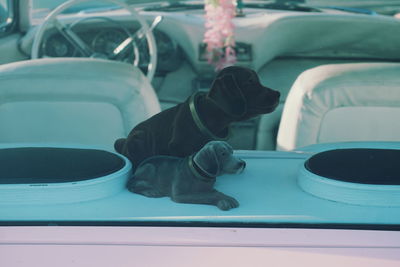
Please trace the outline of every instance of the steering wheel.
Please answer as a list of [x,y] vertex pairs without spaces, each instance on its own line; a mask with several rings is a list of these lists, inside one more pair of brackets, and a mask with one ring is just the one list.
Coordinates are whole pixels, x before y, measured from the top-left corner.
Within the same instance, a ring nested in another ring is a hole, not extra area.
[[[72,31],[70,27],[64,24],[64,23],[57,19],[57,16],[65,10],[75,5],[91,1],[94,0],[70,0],[60,5],[47,15],[44,21],[37,30],[35,35],[32,47],[31,54],[32,59],[41,58],[40,51],[43,38],[45,32],[50,26],[55,28],[82,54],[87,57],[97,57],[97,56],[90,46],[85,43],[77,34]],[[149,27],[147,23],[138,13],[134,8],[118,0],[102,0],[102,2],[109,2],[122,7],[129,11],[130,15],[139,22],[141,28],[136,32],[120,43],[114,50],[112,56],[108,57],[108,59],[113,60],[117,58],[123,52],[137,39],[145,37],[147,44],[149,57],[149,61],[147,65],[147,79],[151,82],[155,73],[157,62],[157,48],[154,36],[152,30],[161,19],[161,17],[156,18],[151,27]],[[139,60],[135,60],[132,65],[139,66]],[[135,50],[140,46],[133,45]]]

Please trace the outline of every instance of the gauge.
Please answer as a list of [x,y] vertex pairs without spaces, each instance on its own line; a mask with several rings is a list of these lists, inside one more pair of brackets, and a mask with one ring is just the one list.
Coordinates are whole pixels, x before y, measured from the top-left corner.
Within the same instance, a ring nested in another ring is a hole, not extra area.
[[[92,42],[92,47],[93,51],[99,54],[101,54],[108,58],[111,58],[115,49],[126,40],[129,36],[128,34],[121,31],[115,30],[105,30],[96,35]],[[130,45],[130,49],[126,50],[132,52],[132,45]]]
[[54,34],[47,39],[45,43],[43,51],[44,51],[44,55],[52,57],[66,57],[73,56],[75,52],[74,49],[70,43],[62,36],[58,34]]
[[176,42],[170,38],[167,34],[163,32],[158,30],[154,30],[155,38],[157,42],[158,56],[158,60],[157,71],[162,72],[170,72],[175,70],[179,68],[183,61],[182,51]]
[[157,41],[158,56],[161,57],[167,57],[172,53],[173,53],[176,48],[176,45],[164,32],[156,30],[154,32],[155,37]]

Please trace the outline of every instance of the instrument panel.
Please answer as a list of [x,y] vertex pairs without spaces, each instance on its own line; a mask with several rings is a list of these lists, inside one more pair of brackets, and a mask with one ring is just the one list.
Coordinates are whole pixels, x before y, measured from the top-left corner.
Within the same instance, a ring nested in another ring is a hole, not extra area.
[[[139,67],[146,65],[149,58],[146,39],[132,38],[135,40],[115,59],[113,53],[116,48],[128,38],[134,36],[135,30],[127,30],[121,27],[102,27],[100,28],[94,28],[83,30],[73,30],[92,52],[92,57],[114,60],[130,63],[134,62],[139,59]],[[156,41],[158,62],[157,71],[162,72],[174,71],[179,67],[183,60],[182,50],[175,41],[165,33],[156,29],[152,31]],[[83,57],[84,55],[69,42],[63,35],[56,31],[54,31],[45,37],[41,50],[42,56],[47,57]]]

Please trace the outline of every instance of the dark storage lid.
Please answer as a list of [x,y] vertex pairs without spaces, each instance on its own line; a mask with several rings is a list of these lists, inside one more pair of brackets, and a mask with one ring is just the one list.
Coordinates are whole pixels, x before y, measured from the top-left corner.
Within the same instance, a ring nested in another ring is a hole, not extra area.
[[347,182],[364,184],[385,185],[400,185],[400,150],[388,149],[340,149],[336,150],[332,150],[319,153],[313,156],[306,161],[305,164],[306,169],[315,174],[324,177],[336,180]]
[[312,156],[308,159],[300,170],[298,181],[299,186],[306,192],[315,196],[325,199],[343,203],[370,206],[375,206],[396,207],[400,206],[400,150],[388,149],[350,148],[346,149],[331,150],[318,153]]
[[56,183],[75,182],[102,177],[117,172],[125,166],[125,161],[120,157],[110,152],[101,150],[91,149],[61,148],[37,147],[25,147],[23,148],[10,148],[0,149],[0,184],[39,184]]

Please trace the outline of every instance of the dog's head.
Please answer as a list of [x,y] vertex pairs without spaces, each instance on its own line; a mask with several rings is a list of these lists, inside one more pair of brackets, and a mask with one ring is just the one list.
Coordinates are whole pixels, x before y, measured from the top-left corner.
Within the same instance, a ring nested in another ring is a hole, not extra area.
[[207,96],[218,104],[225,112],[233,117],[243,120],[261,114],[269,113],[275,110],[279,103],[280,93],[267,87],[262,85],[256,72],[247,68],[235,66],[230,66],[220,71],[215,79]]
[[206,144],[201,150],[194,155],[193,160],[198,167],[204,172],[210,176],[215,177],[220,175],[229,173],[231,174],[235,173],[239,173],[243,171],[246,165],[244,161],[233,155],[233,150],[231,146],[227,143],[223,141],[211,141]]

